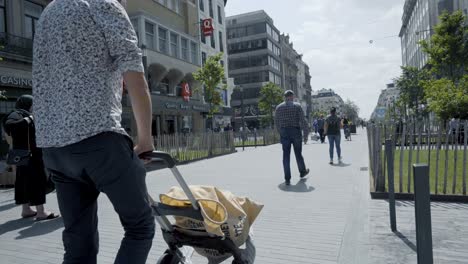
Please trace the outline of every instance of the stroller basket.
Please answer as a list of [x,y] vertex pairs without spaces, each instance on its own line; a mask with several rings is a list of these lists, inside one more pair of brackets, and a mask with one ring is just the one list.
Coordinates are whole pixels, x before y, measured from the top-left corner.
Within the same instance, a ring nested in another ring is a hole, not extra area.
[[163,237],[168,246],[168,248],[158,261],[157,264],[177,264],[192,263],[187,259],[191,257],[184,255],[182,248],[186,246],[206,249],[215,250],[222,254],[229,253],[234,257],[233,264],[253,264],[244,258],[239,248],[231,240],[204,232],[191,230],[183,230],[171,224],[166,216],[179,216],[188,217],[197,220],[203,221],[203,217],[201,213],[199,205],[193,194],[177,168],[175,160],[167,153],[156,151],[145,155],[145,158],[150,158],[152,165],[167,167],[171,170],[179,184],[190,201],[192,206],[186,207],[179,207],[171,206],[154,201],[152,206],[156,221],[160,224],[162,231]]

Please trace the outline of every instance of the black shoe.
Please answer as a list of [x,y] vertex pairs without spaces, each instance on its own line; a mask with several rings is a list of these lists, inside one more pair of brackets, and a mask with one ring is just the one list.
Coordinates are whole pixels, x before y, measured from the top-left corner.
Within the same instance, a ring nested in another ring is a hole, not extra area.
[[291,184],[289,180],[286,180],[285,183],[286,186],[290,186]]
[[308,169],[307,168],[305,172],[301,172],[300,174],[300,178],[303,178],[309,174],[310,170]]

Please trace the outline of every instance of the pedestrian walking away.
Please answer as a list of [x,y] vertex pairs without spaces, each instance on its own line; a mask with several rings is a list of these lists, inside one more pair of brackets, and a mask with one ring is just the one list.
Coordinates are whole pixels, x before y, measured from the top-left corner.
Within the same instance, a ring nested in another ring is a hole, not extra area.
[[[36,119],[37,145],[43,148],[44,162],[49,170],[56,185],[57,197],[64,224],[63,241],[65,251],[63,263],[96,263],[99,246],[97,212],[97,199],[101,192],[108,197],[119,217],[125,233],[115,260],[117,264],[145,264],[153,241],[155,225],[145,182],[146,172],[142,161],[137,156],[154,150],[151,134],[151,101],[142,63],[142,56],[135,31],[123,6],[116,0],[65,0],[51,2],[43,12],[37,24],[34,38],[33,77],[34,112]],[[138,140],[135,146],[121,125],[123,81],[131,101],[136,122]]]
[[341,120],[343,121],[341,121],[345,136],[346,140],[347,140],[351,141],[351,137],[350,122],[347,118],[346,116]]
[[329,148],[330,164],[333,164],[334,154],[334,149],[336,145],[336,151],[338,156],[338,160],[341,164],[342,160],[341,151],[341,133],[342,123],[336,114],[336,108],[333,107],[330,111],[330,115],[326,118],[324,132],[328,139],[329,143]]
[[317,121],[317,125],[320,138],[321,143],[324,143],[325,141],[325,136],[324,132],[325,120],[323,115],[321,114],[318,120]]
[[[10,136],[12,140],[12,145],[9,154],[8,160],[13,162],[16,167],[15,194],[15,203],[22,206],[21,218],[35,217],[35,221],[49,220],[59,217],[58,215],[48,211],[43,207],[46,202],[47,186],[48,182],[43,163],[42,152],[36,145],[34,118],[31,113],[33,102],[33,97],[29,95],[23,95],[18,98],[15,109],[3,120],[3,125],[6,134]],[[36,206],[36,211],[32,210],[31,206]]]
[[[309,173],[309,169],[305,165],[304,159],[302,155],[302,139],[307,142],[309,131],[308,125],[304,113],[300,104],[294,102],[294,91],[289,90],[284,93],[285,101],[276,107],[275,118],[275,122],[276,128],[280,134],[283,151],[283,163],[285,182],[286,185],[290,185],[291,177],[290,161],[291,145],[293,146],[297,164],[300,174],[300,178],[304,178]],[[301,132],[302,129],[303,135]]]

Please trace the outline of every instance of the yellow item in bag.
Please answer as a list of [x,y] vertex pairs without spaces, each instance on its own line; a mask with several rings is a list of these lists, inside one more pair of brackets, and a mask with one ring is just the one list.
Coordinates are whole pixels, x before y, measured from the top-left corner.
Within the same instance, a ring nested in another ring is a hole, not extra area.
[[[245,197],[238,197],[228,191],[221,190],[215,187],[209,186],[190,186],[190,189],[199,204],[204,221],[200,221],[186,217],[175,216],[175,225],[181,228],[193,230],[206,231],[207,233],[231,239],[238,248],[246,242],[249,235],[250,228],[264,206]],[[190,207],[191,203],[183,191],[180,187],[173,187],[165,194],[161,194],[160,199],[161,203],[172,206],[183,207]],[[220,258],[225,256],[211,250],[198,249],[194,249],[201,255],[210,258]]]

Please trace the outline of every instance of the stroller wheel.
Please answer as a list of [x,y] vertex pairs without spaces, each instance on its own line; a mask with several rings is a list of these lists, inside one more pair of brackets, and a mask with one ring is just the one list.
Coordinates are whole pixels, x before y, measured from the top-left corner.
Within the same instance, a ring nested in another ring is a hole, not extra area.
[[165,252],[159,259],[157,263],[158,264],[179,264],[177,257],[167,252]]

